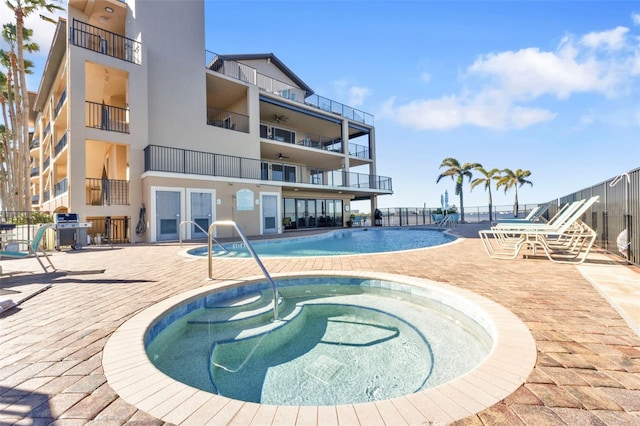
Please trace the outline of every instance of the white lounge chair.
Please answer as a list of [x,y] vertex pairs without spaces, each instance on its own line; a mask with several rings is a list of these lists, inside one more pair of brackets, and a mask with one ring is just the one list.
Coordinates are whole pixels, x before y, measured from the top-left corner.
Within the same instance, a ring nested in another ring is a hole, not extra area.
[[479,231],[479,235],[486,251],[490,257],[502,259],[513,259],[519,255],[524,248],[531,248],[536,255],[536,248],[540,247],[551,261],[561,263],[583,263],[598,235],[579,219],[593,204],[599,200],[599,196],[595,196],[586,201],[574,202],[571,207],[566,208],[554,224],[537,224],[517,225],[511,228],[503,227],[495,227],[489,230]]
[[502,219],[494,221],[494,225],[502,223],[529,223],[538,222],[544,219],[542,216],[548,209],[550,205],[546,204],[545,205],[539,206],[534,207],[525,218]]

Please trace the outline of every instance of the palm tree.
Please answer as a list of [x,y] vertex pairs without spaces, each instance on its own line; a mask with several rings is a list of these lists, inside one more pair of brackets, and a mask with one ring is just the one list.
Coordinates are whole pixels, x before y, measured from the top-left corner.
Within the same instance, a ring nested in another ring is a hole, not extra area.
[[[15,18],[15,26],[16,46],[17,50],[16,59],[18,73],[15,77],[15,97],[19,119],[19,128],[13,129],[19,135],[18,139],[19,143],[19,157],[24,164],[20,165],[21,174],[18,179],[24,179],[25,183],[29,181],[28,171],[29,151],[27,146],[29,138],[29,113],[30,109],[28,91],[26,83],[26,71],[24,55],[25,46],[24,35],[24,19],[33,13],[45,10],[51,13],[57,10],[63,10],[62,7],[52,3],[48,3],[44,0],[6,0],[5,3],[14,14]],[[29,195],[29,185],[24,184],[18,196],[20,197],[19,207],[25,206],[22,209],[30,209],[31,205],[31,198]],[[43,20],[55,23],[53,19],[40,14],[40,16]]]
[[481,166],[474,168],[478,171],[485,177],[474,178],[471,182],[471,190],[480,185],[484,185],[484,189],[488,191],[489,219],[490,223],[493,220],[492,213],[493,206],[492,201],[491,185],[491,181],[499,179],[497,175],[501,170],[494,168],[488,171]]
[[[6,187],[3,208],[8,206],[15,210],[30,210],[30,188],[28,171],[29,159],[28,139],[24,139],[24,129],[29,127],[29,123],[24,121],[23,106],[20,83],[17,79],[20,71],[16,54],[17,34],[17,27],[13,24],[9,23],[2,26],[2,38],[11,46],[9,51],[0,50],[0,62],[7,70],[7,74],[2,76],[2,85],[3,93],[6,89],[7,97],[2,99],[4,115],[4,107],[8,102],[10,122],[3,116],[6,125],[11,127],[9,132],[5,131],[7,144],[10,135],[11,147],[4,150],[7,156],[5,166],[9,170],[11,177],[6,180]],[[23,35],[24,49],[31,53],[39,50],[37,44],[28,42],[33,34],[32,30],[23,27]],[[31,74],[33,65],[32,61],[25,59],[23,63],[24,74]]]
[[461,165],[457,159],[449,157],[444,159],[439,168],[445,167],[449,168],[439,175],[436,184],[444,177],[449,176],[456,181],[455,194],[459,195],[461,220],[464,223],[463,185],[464,179],[466,176],[470,182],[472,175],[471,169],[472,170],[478,167],[483,167],[478,163],[465,163]]
[[497,179],[496,189],[504,186],[504,190],[505,194],[511,187],[515,188],[514,214],[514,218],[518,216],[518,211],[519,207],[518,202],[518,193],[517,189],[519,185],[521,188],[524,184],[528,184],[533,186],[532,182],[526,179],[528,177],[532,174],[529,170],[516,169],[515,172],[509,169],[504,169],[500,172],[504,174]]

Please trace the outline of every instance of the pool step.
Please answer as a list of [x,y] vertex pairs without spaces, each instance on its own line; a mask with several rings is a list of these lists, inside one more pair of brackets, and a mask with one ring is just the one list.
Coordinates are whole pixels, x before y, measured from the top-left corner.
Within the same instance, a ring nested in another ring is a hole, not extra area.
[[[209,305],[203,312],[189,320],[187,324],[194,325],[202,324],[211,325],[216,325],[234,323],[239,321],[250,322],[259,322],[273,315],[273,298],[271,290],[266,290],[257,294],[252,294],[213,305]],[[280,297],[277,301],[280,306],[284,300]]]
[[203,316],[211,315],[213,319],[218,313],[227,312],[231,315],[263,308],[265,306],[273,306],[273,292],[270,290],[262,290],[262,291],[247,294],[233,298],[220,301],[210,302],[205,305],[205,313]]
[[285,325],[297,316],[300,312],[301,308],[294,303],[285,303],[279,306],[279,321],[273,321],[273,314],[272,310],[251,316],[244,316],[243,318],[222,322],[188,322],[192,327],[207,327],[210,332],[209,334],[210,344],[214,344],[240,340],[266,333]]

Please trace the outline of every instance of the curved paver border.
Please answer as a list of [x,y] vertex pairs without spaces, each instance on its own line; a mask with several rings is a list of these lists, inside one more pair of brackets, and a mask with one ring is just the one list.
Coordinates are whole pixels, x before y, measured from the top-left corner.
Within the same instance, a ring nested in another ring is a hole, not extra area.
[[288,277],[346,276],[393,281],[417,287],[436,288],[443,293],[461,297],[482,309],[495,322],[494,346],[485,360],[474,369],[458,378],[433,388],[389,400],[330,407],[308,407],[270,406],[234,400],[200,390],[174,380],[157,369],[148,358],[144,346],[145,333],[157,318],[177,304],[209,292],[254,281],[264,280],[264,277],[250,277],[240,280],[230,280],[195,289],[167,299],[135,315],[115,331],[105,346],[103,354],[103,368],[109,384],[119,396],[131,404],[157,418],[176,424],[190,422],[223,424],[233,419],[242,419],[249,423],[258,413],[294,417],[299,424],[319,418],[320,414],[333,410],[329,415],[341,423],[368,423],[367,419],[382,418],[386,423],[409,422],[451,422],[477,413],[504,399],[523,384],[535,365],[537,353],[535,342],[526,325],[510,311],[495,302],[467,290],[425,279],[384,273],[343,271],[276,273],[273,278]]

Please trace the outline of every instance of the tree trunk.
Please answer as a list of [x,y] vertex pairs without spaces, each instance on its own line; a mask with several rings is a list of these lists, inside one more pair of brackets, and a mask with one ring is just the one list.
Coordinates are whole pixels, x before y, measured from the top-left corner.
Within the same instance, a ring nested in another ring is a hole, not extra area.
[[514,212],[514,218],[516,218],[518,217],[519,207],[518,200],[518,196],[517,185],[515,188],[515,193]]
[[29,164],[29,152],[28,147],[29,141],[29,100],[28,91],[26,83],[26,71],[24,63],[24,42],[23,38],[24,18],[23,9],[19,8],[16,11],[16,33],[20,86],[20,90],[22,109],[22,123],[23,127],[20,129],[22,142],[20,146],[20,161],[22,166],[19,178],[23,183],[19,193],[21,209],[26,211],[31,209],[30,185],[30,180],[28,168]]
[[492,210],[492,196],[490,188],[489,189],[489,221],[491,222],[493,221]]

